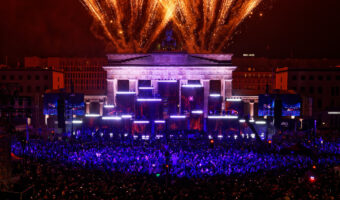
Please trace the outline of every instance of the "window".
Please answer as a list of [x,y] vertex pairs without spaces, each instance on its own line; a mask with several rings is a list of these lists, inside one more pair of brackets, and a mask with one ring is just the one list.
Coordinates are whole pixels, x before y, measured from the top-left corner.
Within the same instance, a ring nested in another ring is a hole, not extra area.
[[340,76],[338,74],[336,77],[336,80],[340,80]]
[[312,85],[309,89],[309,93],[312,94],[314,93],[314,87]]
[[314,80],[314,76],[309,76],[309,80]]
[[36,75],[35,78],[35,80],[40,80],[40,76],[38,75]]
[[36,92],[40,92],[40,86],[36,86]]
[[45,75],[44,78],[44,80],[48,80],[48,75]]
[[303,87],[300,87],[300,92],[305,92],[305,87],[301,86]]
[[295,74],[293,77],[292,75],[292,80],[297,80],[297,76]]
[[318,99],[317,105],[318,103],[318,108],[321,109],[322,107],[322,99]]
[[306,78],[303,74],[301,77],[301,80],[305,80]]
[[318,76],[318,80],[321,81],[323,80],[323,76]]
[[29,74],[27,77],[27,80],[31,80],[31,76]]
[[323,93],[323,89],[320,85],[320,87],[318,87],[318,93],[321,94]]
[[31,86],[27,86],[27,92],[31,92]]
[[327,80],[331,80],[331,76],[329,75],[327,75]]
[[6,80],[6,75],[2,75],[2,80]]
[[14,75],[11,75],[10,78],[10,80],[14,80]]

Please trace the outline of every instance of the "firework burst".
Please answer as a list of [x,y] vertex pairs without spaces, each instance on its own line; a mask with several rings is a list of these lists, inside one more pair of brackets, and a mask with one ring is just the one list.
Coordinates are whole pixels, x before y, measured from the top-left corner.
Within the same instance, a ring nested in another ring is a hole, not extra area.
[[114,47],[118,53],[131,52],[147,52],[169,22],[173,22],[173,27],[178,36],[184,44],[186,50],[191,53],[220,52],[225,45],[230,39],[238,26],[257,6],[263,0],[80,0],[101,27],[106,37]]

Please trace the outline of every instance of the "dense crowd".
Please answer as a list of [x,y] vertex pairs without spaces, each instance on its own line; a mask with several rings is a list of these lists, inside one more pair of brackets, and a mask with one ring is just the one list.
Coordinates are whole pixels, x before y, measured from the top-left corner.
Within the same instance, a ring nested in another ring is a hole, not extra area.
[[[101,169],[107,171],[126,173],[159,174],[165,173],[167,170],[170,175],[181,177],[201,177],[207,175],[211,176],[216,175],[223,175],[248,174],[255,173],[260,171],[284,168],[305,168],[317,164],[321,164],[326,162],[333,163],[337,161],[335,156],[313,160],[309,156],[292,154],[293,155],[285,155],[269,152],[263,152],[259,153],[248,149],[237,149],[233,147],[217,146],[210,148],[201,144],[198,146],[192,146],[174,145],[157,148],[151,145],[138,145],[132,146],[116,145],[110,142],[92,143],[77,143],[79,142],[68,143],[57,141],[47,143],[31,142],[29,146],[25,149],[26,155],[39,159],[62,162],[89,169]],[[20,154],[20,145],[13,148],[15,153]]]
[[[85,142],[67,141],[55,141],[51,142],[31,141],[23,150],[20,143],[15,143],[12,148],[14,154],[26,158],[26,174],[21,182],[34,183],[34,192],[30,198],[35,199],[337,199],[339,195],[339,174],[334,167],[340,164],[338,157],[339,147],[338,143],[326,143],[318,144],[319,152],[328,152],[333,154],[314,157],[308,155],[292,153],[288,154],[281,154],[275,151],[275,145],[267,152],[257,151],[253,144],[226,143],[216,143],[212,146],[209,141],[189,143],[176,141],[171,141],[169,145],[153,144],[142,142],[133,144],[127,143],[114,143],[110,141]],[[304,145],[308,147],[308,142]]]

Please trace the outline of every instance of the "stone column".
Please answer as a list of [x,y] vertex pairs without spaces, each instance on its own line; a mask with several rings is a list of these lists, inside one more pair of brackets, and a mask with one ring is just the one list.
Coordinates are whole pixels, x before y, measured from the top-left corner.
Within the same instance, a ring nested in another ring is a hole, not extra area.
[[90,114],[90,101],[86,101],[86,114]]
[[181,115],[181,93],[182,85],[184,85],[188,83],[188,80],[179,80],[179,112]]
[[109,105],[113,105],[114,103],[114,94],[115,96],[114,89],[114,80],[112,79],[108,79],[107,82],[107,102]]
[[138,80],[129,80],[129,91],[132,91],[137,93],[138,92],[137,81]]
[[151,80],[151,85],[154,89],[153,88],[153,93],[154,95],[158,94],[158,81],[156,80]]
[[233,97],[232,96],[232,80],[226,80],[225,83],[225,94],[227,98]]
[[223,78],[221,81],[221,90],[222,104],[222,113],[225,109],[225,102],[226,98],[225,93],[226,83],[225,85],[226,82]]
[[250,119],[254,119],[254,102],[252,101],[251,100],[249,104],[250,110],[249,109]]
[[179,108],[178,106],[179,110],[180,115],[181,113],[181,89],[183,82],[183,80],[179,80],[179,92],[178,90],[179,98]]
[[100,106],[99,115],[102,116],[103,116],[103,108],[104,102],[102,101],[99,102]]
[[203,85],[204,89],[204,105],[203,110],[205,119],[208,115],[208,102],[210,90],[210,81],[208,80],[202,80]]
[[113,81],[113,98],[114,96],[113,100],[114,98],[113,104],[114,104],[118,103],[116,101],[116,96],[118,89],[118,81],[119,80],[115,79]]

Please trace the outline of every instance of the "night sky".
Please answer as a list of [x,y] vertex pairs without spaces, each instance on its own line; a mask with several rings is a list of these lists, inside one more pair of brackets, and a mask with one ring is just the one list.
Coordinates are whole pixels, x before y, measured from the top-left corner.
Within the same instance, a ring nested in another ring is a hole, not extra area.
[[[236,54],[247,53],[254,53],[258,56],[273,57],[323,58],[340,58],[340,0],[263,0],[263,2],[252,17],[247,19],[239,28],[238,33],[233,40],[233,44],[226,48],[225,52],[232,52]],[[12,59],[27,56],[105,56],[105,42],[94,37],[90,30],[92,19],[78,0],[9,0],[1,2],[0,13],[0,63],[4,63],[5,55]],[[264,13],[261,18],[258,13]]]

